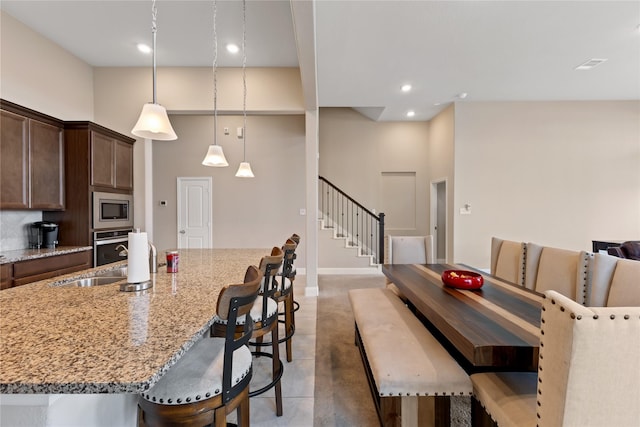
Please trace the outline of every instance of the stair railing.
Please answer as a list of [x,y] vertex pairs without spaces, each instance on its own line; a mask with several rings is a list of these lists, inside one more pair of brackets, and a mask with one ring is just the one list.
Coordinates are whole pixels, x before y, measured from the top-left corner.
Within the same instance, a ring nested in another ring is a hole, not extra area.
[[360,248],[360,255],[369,255],[373,257],[373,263],[382,264],[384,260],[384,213],[375,214],[363,206],[324,177],[319,176],[319,201],[321,216],[326,228],[335,228],[334,235],[338,237],[346,238],[349,246]]

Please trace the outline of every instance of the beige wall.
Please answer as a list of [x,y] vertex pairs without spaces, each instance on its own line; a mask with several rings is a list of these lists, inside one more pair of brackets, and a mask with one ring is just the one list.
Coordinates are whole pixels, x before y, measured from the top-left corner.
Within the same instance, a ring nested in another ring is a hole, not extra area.
[[[429,125],[425,122],[375,122],[349,108],[321,108],[320,112],[319,133],[319,166],[320,174],[333,183],[367,208],[377,212],[385,210],[385,203],[393,203],[388,200],[382,201],[382,172],[415,172],[415,211],[416,224],[415,229],[387,230],[390,234],[405,234],[409,235],[426,234],[428,227],[428,179],[427,175],[428,147],[428,135]],[[394,218],[387,218],[392,224]]]
[[[303,115],[247,116],[247,158],[256,177],[252,179],[241,179],[234,176],[243,155],[243,143],[236,137],[235,129],[242,126],[242,116],[222,116],[218,118],[219,130],[228,127],[233,131],[228,137],[219,132],[218,142],[223,148],[230,166],[225,168],[202,167],[201,162],[212,140],[213,116],[173,116],[172,121],[175,130],[181,137],[176,141],[153,141],[153,192],[155,245],[159,248],[174,248],[177,243],[176,235],[177,211],[176,207],[177,177],[212,177],[213,247],[220,248],[251,247],[264,248],[282,245],[292,233],[300,234],[302,239],[296,264],[304,267],[305,218],[299,214],[299,209],[305,207],[305,169],[304,165],[305,145],[305,120]],[[159,207],[159,200],[168,200],[168,207]]]
[[[143,104],[152,100],[152,75],[150,67],[103,67],[95,69],[95,121],[102,125],[129,135],[137,119]],[[157,101],[170,112],[172,123],[175,116],[198,113],[210,114],[213,110],[213,74],[210,68],[204,67],[164,68],[160,67],[157,71]],[[295,68],[249,68],[247,72],[247,112],[254,114],[304,114],[299,70]],[[242,113],[242,78],[241,68],[218,69],[218,111]],[[134,222],[136,226],[145,229],[145,200],[149,187],[145,177],[152,177],[145,164],[145,151],[154,149],[142,143],[140,139],[134,146],[134,193],[135,201]],[[179,142],[182,138],[181,133],[176,130]]]
[[[491,236],[577,250],[591,250],[591,239],[640,239],[640,103],[636,101],[623,102],[527,102],[458,103],[455,110],[455,260],[479,267],[489,267]],[[460,215],[458,209],[468,202],[472,210],[471,215]]]
[[[446,257],[448,261],[453,259],[454,214],[453,207],[455,185],[454,174],[454,164],[455,118],[454,116],[455,108],[453,104],[445,109],[430,121],[429,134],[428,157],[429,161],[428,164],[427,177],[430,187],[429,191],[431,192],[431,183],[435,182],[446,181],[447,198],[446,207],[447,226],[446,235]],[[428,218],[431,219],[431,215],[436,214],[429,209]]]
[[93,71],[90,66],[60,47],[31,30],[9,15],[0,11],[0,97],[18,104],[63,120],[93,120]]

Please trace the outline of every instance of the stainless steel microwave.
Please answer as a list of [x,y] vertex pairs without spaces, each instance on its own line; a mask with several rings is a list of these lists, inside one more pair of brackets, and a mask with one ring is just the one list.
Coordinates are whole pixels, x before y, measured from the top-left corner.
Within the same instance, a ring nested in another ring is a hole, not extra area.
[[100,192],[93,192],[93,230],[112,228],[129,228],[133,227],[133,196],[127,194]]

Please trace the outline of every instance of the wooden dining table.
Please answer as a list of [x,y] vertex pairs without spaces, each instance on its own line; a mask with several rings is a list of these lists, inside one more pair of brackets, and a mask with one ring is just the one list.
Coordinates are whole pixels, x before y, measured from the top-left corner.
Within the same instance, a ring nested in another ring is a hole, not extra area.
[[[386,264],[381,270],[395,284],[419,317],[443,342],[462,363],[463,367],[473,372],[492,370],[533,371],[537,370],[540,335],[540,319],[543,295],[463,265],[447,264]],[[479,290],[466,290],[450,287],[443,283],[441,276],[445,270],[469,270],[482,274],[484,283]]]

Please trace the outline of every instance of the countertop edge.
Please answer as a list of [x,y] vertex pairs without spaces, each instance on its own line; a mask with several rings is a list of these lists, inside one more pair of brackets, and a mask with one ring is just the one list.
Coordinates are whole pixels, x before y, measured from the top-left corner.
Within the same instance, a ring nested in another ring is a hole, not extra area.
[[60,246],[60,247],[48,249],[24,249],[0,252],[0,265],[36,259],[62,255],[79,252],[88,251],[94,249],[90,246]]

